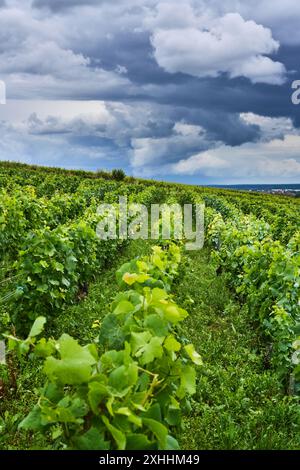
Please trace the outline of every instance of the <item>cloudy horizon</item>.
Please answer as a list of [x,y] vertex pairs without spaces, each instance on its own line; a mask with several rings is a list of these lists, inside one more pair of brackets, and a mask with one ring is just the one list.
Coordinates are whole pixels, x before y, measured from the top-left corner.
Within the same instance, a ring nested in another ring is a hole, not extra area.
[[292,103],[292,82],[300,78],[299,54],[300,50],[300,3],[295,0],[222,0],[160,0],[4,0],[0,0],[0,80],[6,84],[6,105],[0,104],[0,159],[89,170],[123,168],[129,175],[197,184],[300,183],[300,107]]

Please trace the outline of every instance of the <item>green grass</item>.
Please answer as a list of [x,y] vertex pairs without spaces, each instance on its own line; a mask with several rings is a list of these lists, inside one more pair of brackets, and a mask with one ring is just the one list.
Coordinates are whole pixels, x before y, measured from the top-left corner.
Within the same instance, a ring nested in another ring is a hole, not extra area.
[[226,276],[217,276],[210,259],[208,249],[187,254],[185,274],[176,287],[176,301],[188,310],[190,315],[185,324],[185,334],[204,358],[204,368],[199,373],[197,392],[190,416],[185,420],[183,433],[179,438],[182,447],[188,449],[300,449],[300,417],[299,402],[294,398],[284,396],[277,374],[268,369],[266,360],[267,350],[265,346],[260,340],[260,334],[249,320],[246,308],[240,306],[226,285]]

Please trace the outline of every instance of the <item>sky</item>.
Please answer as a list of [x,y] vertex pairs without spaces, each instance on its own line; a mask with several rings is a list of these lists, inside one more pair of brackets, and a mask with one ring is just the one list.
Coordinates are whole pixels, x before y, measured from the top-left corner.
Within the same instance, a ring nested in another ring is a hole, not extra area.
[[88,170],[122,168],[132,176],[198,184],[300,183],[300,106],[292,103],[292,83],[300,78],[300,0],[13,0],[0,0],[0,79],[6,86],[6,104],[0,104],[0,159]]

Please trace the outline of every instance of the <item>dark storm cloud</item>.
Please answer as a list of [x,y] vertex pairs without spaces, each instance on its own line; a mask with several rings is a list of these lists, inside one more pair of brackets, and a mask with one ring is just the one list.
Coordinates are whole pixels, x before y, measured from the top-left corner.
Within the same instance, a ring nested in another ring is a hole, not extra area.
[[[31,5],[35,8],[47,8],[53,12],[57,12],[65,10],[79,6],[92,5],[96,5],[100,3],[99,0],[34,0]],[[106,0],[101,0],[104,1]]]
[[[181,106],[191,110],[206,110],[217,113],[221,112],[226,113],[236,113],[251,112],[273,117],[284,116],[291,116],[295,119],[299,114],[299,109],[291,103],[291,83],[300,73],[296,74],[286,84],[280,87],[260,84],[253,85],[246,79],[239,79],[229,80],[225,75],[221,77],[213,79],[199,79],[186,76],[182,83],[170,84],[162,87],[158,86],[152,90],[150,98],[154,99],[161,104],[172,104],[176,106]],[[300,53],[300,47],[296,50]]]
[[[232,146],[238,146],[246,142],[256,142],[261,136],[261,132],[259,126],[246,124],[240,117],[239,115],[228,112],[208,112],[204,114],[203,119],[196,118],[195,121],[202,125],[206,129],[212,140],[221,141]],[[194,122],[193,118],[191,116],[191,122]]]
[[153,50],[151,44],[149,32],[138,32],[122,31],[109,38],[103,38],[96,44],[87,44],[81,45],[77,52],[83,51],[91,58],[94,65],[99,61],[103,67],[109,70],[115,70],[118,65],[126,67],[126,76],[133,82],[140,85],[147,84],[155,84],[160,85],[176,83],[186,83],[186,76],[180,73],[174,74],[170,74],[158,65],[153,56]]

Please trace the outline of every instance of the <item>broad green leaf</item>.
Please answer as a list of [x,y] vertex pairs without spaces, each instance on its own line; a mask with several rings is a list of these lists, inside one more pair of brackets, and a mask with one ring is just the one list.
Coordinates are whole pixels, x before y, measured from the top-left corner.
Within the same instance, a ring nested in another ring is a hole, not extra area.
[[127,441],[126,450],[147,450],[153,448],[153,442],[151,441],[143,434],[133,433],[135,434],[131,434],[127,435]]
[[195,351],[193,344],[188,344],[190,345],[186,345],[184,348],[191,360],[197,365],[203,365],[203,362],[201,357],[197,351]]
[[156,403],[150,407],[143,415],[143,417],[152,419],[156,421],[161,421],[162,419],[161,407],[160,407],[159,403]]
[[132,353],[135,354],[135,353],[146,345],[152,337],[151,333],[148,331],[143,331],[145,332],[138,333],[132,332],[131,335],[131,342],[130,342],[132,349]]
[[138,369],[136,364],[133,363],[128,366],[123,365],[112,371],[109,376],[109,385],[116,390],[121,391],[129,387],[133,386],[137,382],[138,376]]
[[143,422],[150,430],[154,435],[158,441],[160,449],[166,449],[167,443],[167,439],[168,431],[166,427],[161,423],[155,420],[148,418],[143,418]]
[[45,389],[44,390],[44,395],[47,400],[49,400],[53,403],[57,403],[62,400],[64,396],[64,392],[62,388],[56,384],[52,383],[48,383]]
[[166,446],[166,450],[179,450],[180,448],[177,440],[173,437],[169,435],[168,434],[166,441],[167,441]]
[[54,440],[55,440],[60,437],[63,433],[63,429],[60,427],[56,427],[58,428],[54,428],[51,434],[51,438]]
[[118,349],[121,348],[124,343],[125,339],[125,334],[120,324],[119,326],[119,319],[115,314],[111,313],[106,315],[101,325],[99,336],[99,344],[106,345],[110,348],[114,348]]
[[[77,397],[73,398],[71,398],[69,404],[68,403],[68,408],[72,414],[75,418],[79,418],[83,417],[88,413],[89,409],[89,408],[85,400],[81,398]],[[58,407],[60,407],[63,401],[63,399],[58,403]]]
[[178,306],[174,304],[175,305],[168,305],[168,306],[164,308],[164,313],[167,320],[175,324],[183,320],[188,316],[187,312],[183,309],[179,308]]
[[131,336],[132,340],[131,342],[133,353],[136,357],[140,357],[141,364],[143,365],[147,364],[151,362],[156,358],[162,357],[163,353],[163,349],[161,345],[164,339],[160,337],[152,337],[151,333],[146,331],[142,333],[132,333]]
[[152,292],[152,298],[153,302],[156,302],[167,299],[169,296],[167,292],[163,289],[162,289],[155,287]]
[[162,271],[164,271],[165,267],[165,264],[162,259],[160,255],[158,254],[154,254],[152,257],[152,261],[154,265],[160,269]]
[[96,427],[91,427],[87,432],[80,436],[76,436],[73,440],[78,450],[82,450],[86,451],[91,450],[110,450],[110,445],[109,441],[105,441],[104,433],[99,431]]
[[21,422],[18,427],[20,429],[38,431],[43,429],[41,418],[42,417],[40,408],[37,404],[33,409]]
[[168,333],[168,323],[166,319],[162,318],[162,316],[158,314],[150,314],[152,315],[147,315],[144,323],[146,327],[153,331],[154,335],[157,336],[161,336],[159,337],[166,336]]
[[146,272],[148,271],[149,267],[149,266],[146,262],[138,260],[137,259],[136,264],[139,269],[139,271]]
[[195,369],[191,366],[183,366],[181,371],[180,380],[180,387],[177,393],[180,398],[183,398],[187,392],[190,396],[196,392],[196,376]]
[[34,322],[32,326],[28,337],[31,338],[38,336],[43,330],[46,322],[46,318],[42,316],[39,316]]
[[141,358],[141,363],[145,365],[146,364],[150,363],[156,358],[161,358],[163,354],[163,349],[161,345],[163,341],[164,338],[157,337],[153,337],[148,344],[144,347],[144,351]]
[[180,351],[181,347],[181,344],[177,341],[173,335],[169,335],[164,342],[164,346],[167,350],[172,352],[176,352]]
[[55,348],[55,341],[50,339],[46,340],[45,338],[41,338],[36,345],[34,349],[34,354],[39,357],[45,358],[55,353],[56,349]]
[[125,273],[122,278],[123,281],[127,284],[131,286],[132,285],[137,281],[138,275],[135,273]]
[[142,425],[142,419],[136,415],[127,407],[122,407],[115,411],[116,414],[119,414],[127,417],[129,421],[136,425],[137,427],[141,427]]
[[107,388],[104,384],[95,381],[89,383],[89,388],[88,397],[89,403],[93,412],[97,415],[101,412],[99,408],[100,403],[109,396],[109,392]]
[[139,274],[135,273],[125,273],[122,278],[125,283],[131,286],[132,285],[136,282],[141,283],[143,283],[148,280],[150,276],[147,274],[143,273]]
[[125,313],[128,313],[133,311],[135,307],[134,306],[131,302],[124,300],[120,302],[114,310],[113,313],[117,315]]
[[170,406],[168,409],[166,416],[166,420],[169,425],[172,426],[178,426],[180,423],[181,417],[181,413],[180,409]]
[[102,419],[106,427],[111,434],[115,441],[117,445],[118,450],[125,450],[126,446],[126,437],[124,433],[111,424],[107,418],[108,417],[102,416]]
[[148,274],[144,273],[140,273],[139,275],[138,273],[137,282],[142,284],[143,283],[147,281],[149,278],[150,280],[150,276]]
[[86,347],[81,347],[78,342],[68,335],[64,334],[57,342],[61,358],[60,360],[51,356],[46,359],[44,367],[44,371],[51,380],[58,381],[63,384],[80,384],[89,381],[91,374],[92,368],[91,366],[95,364],[96,360],[88,350]]

